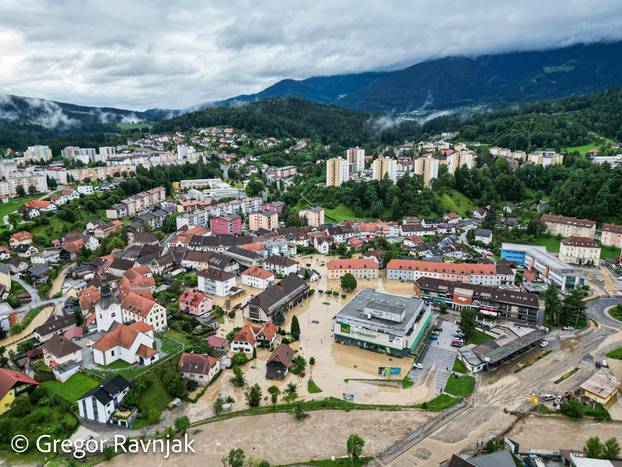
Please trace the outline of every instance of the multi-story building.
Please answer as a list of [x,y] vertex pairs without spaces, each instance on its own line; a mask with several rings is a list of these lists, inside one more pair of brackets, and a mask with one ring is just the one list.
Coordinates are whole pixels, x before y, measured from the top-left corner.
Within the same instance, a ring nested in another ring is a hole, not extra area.
[[288,257],[280,255],[271,255],[264,261],[263,266],[264,268],[281,276],[286,276],[293,273],[297,273],[299,269],[299,264],[294,260]]
[[203,270],[198,273],[198,289],[201,291],[211,295],[215,295],[221,297],[225,297],[231,295],[233,289],[235,289],[236,279],[235,274],[228,272],[212,268]]
[[358,147],[353,148],[349,148],[346,152],[346,156],[349,167],[349,172],[358,173],[363,172],[365,165],[365,150]]
[[601,239],[601,243],[606,246],[610,246],[618,248],[622,248],[622,226],[613,224],[604,224],[602,228]]
[[478,309],[481,314],[492,317],[499,317],[538,326],[543,323],[543,315],[537,295],[529,292],[509,290],[496,287],[491,287],[425,277],[421,277],[414,282],[415,296],[437,303],[445,303],[451,308],[457,310],[474,307]]
[[393,280],[410,281],[414,281],[421,277],[428,277],[445,280],[456,281],[473,284],[496,286],[511,284],[514,282],[515,275],[511,268],[505,265],[476,263],[446,263],[429,261],[392,259],[387,265],[387,279]]
[[438,177],[439,164],[439,160],[429,156],[427,157],[420,157],[415,160],[415,165],[414,170],[415,174],[423,176],[424,186],[429,186],[432,180]]
[[275,279],[274,273],[262,268],[258,267],[250,267],[241,273],[241,283],[248,286],[261,289],[265,289],[269,286],[273,284]]
[[559,154],[551,151],[537,151],[529,154],[527,157],[527,161],[535,165],[540,165],[544,167],[555,165],[559,165],[563,164],[564,156],[563,154]]
[[331,158],[326,161],[326,186],[329,187],[333,186],[337,187],[348,181],[349,177],[349,166],[348,161],[340,157],[335,158]]
[[30,146],[25,150],[23,154],[25,161],[29,162],[33,162],[37,163],[41,161],[45,161],[46,162],[52,160],[52,154],[51,150],[48,146],[40,145],[36,145],[34,146]]
[[109,157],[116,155],[116,148],[114,147],[99,147],[98,149],[99,153],[99,157],[101,161],[105,162],[108,158]]
[[333,259],[329,261],[326,266],[327,267],[328,279],[338,279],[348,273],[352,274],[356,279],[378,279],[379,267],[377,262],[371,259],[359,259],[353,258],[351,259]]
[[501,258],[511,262],[529,271],[533,271],[538,277],[546,283],[557,285],[562,291],[582,287],[584,283],[583,272],[579,269],[571,266],[554,255],[547,252],[546,248],[541,246],[509,243],[503,243],[501,249]]
[[35,172],[31,173],[25,172],[14,172],[4,181],[0,181],[0,195],[16,196],[19,185],[23,188],[25,193],[29,193],[33,192],[40,193],[44,193],[49,191],[45,172]]
[[277,178],[287,178],[295,176],[297,173],[297,168],[294,166],[284,166],[282,167],[276,168],[276,174]]
[[584,237],[592,239],[594,238],[596,227],[596,223],[592,220],[569,217],[558,215],[544,214],[541,219],[544,223],[546,227],[546,232],[551,235],[559,235],[565,238],[573,236]]
[[310,207],[312,208],[303,209],[299,211],[299,217],[305,218],[308,226],[314,227],[318,227],[324,224],[324,209],[320,207]]
[[394,159],[388,157],[380,156],[372,162],[372,178],[377,181],[381,181],[387,176],[391,181],[396,182],[397,178],[397,161]]
[[278,283],[270,286],[260,293],[249,300],[247,310],[247,318],[250,320],[264,322],[271,320],[277,311],[284,313],[308,296],[310,288],[306,282],[296,274],[290,274],[284,278]]
[[447,168],[449,173],[453,175],[459,168],[464,167],[471,169],[475,166],[475,156],[473,152],[469,150],[463,150],[459,151],[455,151],[447,156],[446,161]]
[[278,213],[269,211],[262,211],[250,214],[248,219],[249,229],[251,231],[266,230],[271,231],[278,228]]
[[232,214],[218,216],[210,218],[210,230],[214,235],[233,234],[241,235],[242,227],[242,221],[239,215]]
[[204,293],[195,291],[187,288],[178,299],[180,312],[199,317],[208,315],[212,309],[212,302],[208,296]]
[[145,323],[153,328],[157,333],[165,330],[167,326],[167,313],[166,308],[156,302],[152,299],[145,297],[134,292],[130,292],[124,299],[121,304],[121,308],[123,313],[123,322],[135,321]]
[[601,248],[599,244],[591,238],[583,237],[578,237],[572,236],[561,241],[559,255],[560,259],[570,264],[585,265],[598,265],[600,258]]
[[372,289],[363,289],[333,317],[333,333],[336,342],[345,344],[354,345],[369,350],[386,352],[393,356],[403,357],[414,351],[423,338],[432,318],[430,305],[426,305],[423,300],[376,292]]

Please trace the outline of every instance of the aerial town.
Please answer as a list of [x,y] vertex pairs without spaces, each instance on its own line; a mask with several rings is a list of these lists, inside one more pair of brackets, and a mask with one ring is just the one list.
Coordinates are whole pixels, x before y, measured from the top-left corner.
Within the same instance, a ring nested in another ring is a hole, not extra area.
[[[0,266],[2,349],[0,424],[8,431],[22,425],[36,434],[57,425],[59,438],[106,441],[118,433],[146,437],[169,436],[224,419],[230,426],[196,433],[201,454],[211,466],[235,447],[276,465],[324,456],[361,424],[378,432],[364,446],[378,465],[459,465],[474,454],[494,455],[500,467],[519,457],[567,462],[582,454],[572,419],[587,418],[586,435],[608,439],[616,431],[606,421],[622,419],[622,403],[617,399],[622,373],[622,271],[619,266],[622,226],[549,213],[546,202],[469,206],[429,217],[383,215],[377,218],[344,214],[344,208],[312,204],[305,193],[294,203],[286,196],[306,179],[299,170],[326,175],[320,186],[328,191],[361,183],[391,184],[417,179],[426,192],[441,178],[475,168],[479,157],[502,159],[509,168],[562,165],[565,154],[543,151],[529,153],[456,141],[454,133],[418,143],[407,142],[374,155],[359,147],[347,148],[342,156],[304,165],[270,166],[261,157],[277,145],[286,155],[308,150],[311,140],[252,139],[247,133],[229,127],[209,127],[189,134],[150,134],[119,147],[65,147],[56,158],[47,146],[33,146],[2,161],[3,245]],[[271,449],[278,436],[318,438],[296,454]],[[93,459],[144,464],[152,455],[128,458],[98,452]],[[46,421],[35,428],[24,414],[43,413]],[[266,439],[262,425],[276,423],[281,427]],[[256,147],[255,157],[238,152],[240,147]],[[41,398],[54,402],[52,406],[36,406]]]

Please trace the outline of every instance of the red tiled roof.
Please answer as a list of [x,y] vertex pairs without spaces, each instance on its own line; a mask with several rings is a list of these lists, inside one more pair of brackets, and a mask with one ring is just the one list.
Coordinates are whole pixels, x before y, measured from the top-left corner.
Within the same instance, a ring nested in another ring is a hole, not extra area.
[[45,200],[41,200],[35,199],[24,203],[24,206],[27,207],[35,209],[45,209],[49,207],[50,205],[50,201]]
[[609,224],[604,224],[602,227],[602,232],[610,232],[618,234],[622,234],[622,227],[621,225]]
[[83,310],[90,309],[100,300],[101,296],[100,289],[95,286],[91,284],[80,292],[79,300],[80,306]]
[[272,341],[272,340],[275,336],[277,332],[277,327],[272,321],[268,321],[259,332],[259,336],[261,336],[267,340]]
[[591,228],[595,226],[595,222],[591,220],[587,219],[583,219],[550,214],[546,214],[541,217],[543,222],[547,222],[564,224],[576,226],[581,227]]
[[207,338],[207,344],[212,347],[219,348],[223,348],[226,346],[227,342],[226,338],[220,336],[212,335]]
[[234,336],[233,341],[245,342],[254,345],[256,341],[255,335],[251,326],[247,324]]
[[263,279],[267,279],[274,276],[275,275],[271,272],[259,267],[250,267],[240,274]]
[[32,240],[33,237],[31,233],[26,231],[19,231],[21,232],[17,232],[12,235],[11,234],[11,238],[17,241],[21,241],[28,240],[28,239]]
[[115,325],[113,329],[102,336],[93,346],[94,349],[104,352],[114,347],[119,346],[130,349],[136,338],[141,331],[130,326],[119,323]]
[[157,351],[151,347],[147,346],[141,343],[136,352],[136,355],[147,358],[157,354]]
[[146,318],[156,303],[153,299],[147,298],[140,295],[134,292],[130,292],[125,298],[122,302],[121,306],[125,310],[132,313],[136,314],[144,318]]
[[39,383],[25,374],[21,372],[3,368],[0,368],[0,399],[2,399],[17,383],[21,383],[34,385],[38,385]]
[[427,261],[409,260],[391,259],[387,265],[387,269],[407,270],[438,273],[459,274],[478,274],[495,275],[497,272],[495,264],[471,263],[447,263]]

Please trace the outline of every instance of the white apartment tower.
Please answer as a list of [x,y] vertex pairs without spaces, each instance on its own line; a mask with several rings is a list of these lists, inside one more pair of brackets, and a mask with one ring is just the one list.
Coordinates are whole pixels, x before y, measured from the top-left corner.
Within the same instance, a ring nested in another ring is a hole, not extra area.
[[353,148],[349,148],[346,153],[347,162],[350,166],[350,172],[360,173],[364,170],[365,166],[365,150],[357,147]]

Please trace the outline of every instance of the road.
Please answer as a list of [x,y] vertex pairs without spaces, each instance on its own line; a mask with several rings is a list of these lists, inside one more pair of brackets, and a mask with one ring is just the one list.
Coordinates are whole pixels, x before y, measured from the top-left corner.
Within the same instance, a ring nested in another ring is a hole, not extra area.
[[456,357],[457,352],[456,348],[451,347],[451,342],[458,329],[458,325],[450,321],[441,321],[442,331],[439,335],[437,341],[431,341],[429,346],[422,357],[418,362],[423,364],[424,368],[420,369],[413,368],[409,374],[409,378],[416,384],[420,383],[425,375],[430,371],[435,371],[435,384],[438,394],[443,390],[452,371],[453,364]]
[[[20,284],[31,297],[31,301],[15,310],[17,314],[24,313],[33,308],[41,306],[51,305],[55,305],[59,303],[64,303],[67,297],[62,297],[50,299],[42,299],[39,295],[37,290],[32,286],[20,278],[14,275],[13,279]],[[64,278],[64,272],[63,274],[63,280]]]
[[611,306],[622,305],[622,297],[618,297],[608,296],[586,302],[587,306],[587,312],[590,317],[601,323],[619,330],[622,330],[622,322],[621,322],[610,317],[605,310]]

